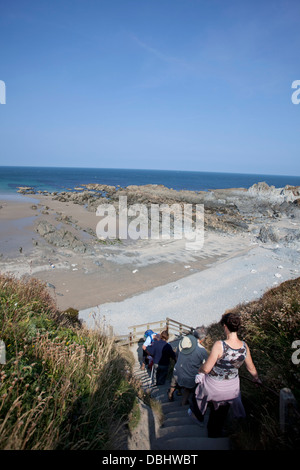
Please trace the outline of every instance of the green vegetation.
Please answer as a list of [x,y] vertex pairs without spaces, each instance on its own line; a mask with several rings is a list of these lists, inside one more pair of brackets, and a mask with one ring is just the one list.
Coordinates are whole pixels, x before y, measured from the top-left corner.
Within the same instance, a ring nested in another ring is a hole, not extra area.
[[[86,449],[112,450],[125,447],[126,437],[137,425],[140,419],[139,398],[149,405],[156,414],[160,414],[160,405],[142,392],[132,375],[133,358],[127,350],[118,345],[110,338],[98,331],[90,331],[80,325],[77,318],[77,311],[73,309],[59,312],[45,285],[34,279],[21,281],[9,276],[0,275],[0,337],[6,344],[6,365],[0,365],[0,449],[19,450]],[[243,366],[241,373],[241,383],[242,397],[248,419],[237,424],[228,431],[237,449],[294,449],[300,447],[299,426],[295,426],[286,434],[282,434],[279,427],[279,390],[284,387],[290,388],[300,403],[300,365],[292,362],[293,342],[300,339],[300,278],[282,284],[278,287],[268,291],[260,300],[236,307],[235,310],[241,313],[243,324],[241,335],[249,345],[253,359],[264,385],[259,387],[244,378],[250,376]],[[223,331],[219,324],[212,324],[205,344],[209,351],[214,341],[222,337]]]
[[116,346],[112,339],[98,332],[89,331],[79,325],[74,311],[58,312],[52,299],[43,284],[34,279],[20,281],[11,277],[0,275],[0,337],[6,344],[6,365],[0,365],[0,449],[44,449],[115,449],[122,440],[122,436],[126,430],[129,417],[140,392],[131,374],[131,359],[127,352]]
[[[296,412],[295,418],[296,424],[286,435],[281,433],[279,423],[279,391],[285,387],[290,388],[299,404],[300,402],[300,364],[293,364],[292,355],[295,351],[292,347],[293,342],[300,339],[300,279],[287,281],[278,286],[267,291],[259,300],[246,304],[240,305],[231,310],[241,313],[243,328],[239,336],[249,344],[251,354],[264,386],[258,386],[247,380],[250,376],[244,365],[240,371],[242,399],[247,413],[247,421],[241,423],[232,436],[238,448],[251,449],[292,449],[300,447],[300,425],[299,416]],[[209,350],[213,343],[223,337],[223,331],[219,324],[213,324],[209,329],[206,346]]]

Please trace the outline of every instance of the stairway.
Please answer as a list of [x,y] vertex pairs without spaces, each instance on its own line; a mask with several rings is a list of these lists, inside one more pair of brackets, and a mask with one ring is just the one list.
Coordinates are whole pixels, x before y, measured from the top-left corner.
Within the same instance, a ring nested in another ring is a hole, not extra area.
[[[170,402],[168,399],[167,392],[170,386],[169,380],[165,385],[157,386],[151,384],[151,376],[148,370],[141,370],[137,355],[135,354],[136,362],[134,368],[134,375],[140,382],[144,390],[149,392],[153,398],[161,403],[162,410],[164,417],[163,424],[156,426],[155,434],[151,440],[151,450],[230,450],[230,442],[228,438],[209,438],[207,435],[207,423],[209,415],[209,411],[206,412],[204,423],[199,423],[196,419],[188,415],[189,405],[181,405],[182,397],[175,392],[174,397],[174,401]],[[136,346],[131,352],[135,353]]]

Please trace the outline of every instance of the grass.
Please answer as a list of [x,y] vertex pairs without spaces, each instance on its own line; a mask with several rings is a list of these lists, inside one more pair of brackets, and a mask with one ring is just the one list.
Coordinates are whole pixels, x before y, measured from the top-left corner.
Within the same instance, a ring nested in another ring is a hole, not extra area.
[[[300,428],[299,415],[294,414],[294,423],[287,433],[282,433],[279,426],[279,393],[281,389],[287,387],[292,391],[298,403],[300,403],[300,364],[295,364],[292,360],[292,355],[295,350],[292,347],[293,342],[300,339],[300,278],[293,280],[287,281],[278,286],[267,291],[259,300],[245,304],[239,305],[233,310],[240,313],[243,327],[239,336],[247,342],[250,348],[251,354],[264,386],[257,386],[243,377],[251,377],[243,365],[240,372],[242,398],[248,417],[247,421],[242,423],[234,432],[233,437],[238,448],[249,449],[291,449],[300,448]],[[219,324],[212,324],[209,329],[205,345],[209,350],[213,343],[223,336],[223,331]]]
[[126,431],[128,421],[135,404],[138,388],[131,374],[131,358],[120,347],[116,347],[113,339],[94,331],[87,330],[78,324],[73,311],[59,312],[43,284],[34,279],[23,281],[17,280],[12,277],[0,275],[0,338],[6,343],[6,365],[0,365],[0,449],[18,450],[87,449],[114,449],[119,447],[120,435]]
[[[6,275],[0,275],[0,338],[6,345],[6,365],[0,365],[0,450],[89,450],[114,450],[122,447],[126,440],[127,433],[136,428],[140,419],[138,398],[148,404],[156,414],[161,413],[160,404],[145,395],[132,375],[133,359],[127,350],[119,346],[110,338],[99,331],[89,331],[78,323],[76,311],[69,309],[64,312],[59,312],[44,284],[34,279],[22,281]],[[241,314],[243,326],[240,337],[246,340],[264,387],[260,387],[243,378],[249,375],[244,366],[241,370],[241,385],[242,397],[248,419],[237,424],[228,431],[236,448],[253,450],[266,449],[296,449],[300,447],[299,417],[287,433],[282,433],[279,427],[279,404],[278,393],[283,386],[290,388],[298,402],[300,401],[300,364],[292,363],[293,342],[300,339],[300,277],[267,291],[261,299],[235,308]],[[223,331],[219,324],[213,324],[209,328],[205,344],[208,350],[216,340],[222,337]]]
[[132,432],[137,427],[139,423],[141,418],[141,414],[139,404],[137,397],[134,403],[133,408],[130,415],[129,426],[129,430]]

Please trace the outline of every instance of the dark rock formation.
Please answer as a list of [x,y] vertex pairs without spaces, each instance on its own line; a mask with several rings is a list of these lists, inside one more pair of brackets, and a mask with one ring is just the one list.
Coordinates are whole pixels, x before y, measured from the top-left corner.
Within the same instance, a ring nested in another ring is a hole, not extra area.
[[260,229],[259,236],[258,234],[258,239],[264,243],[271,242],[278,242],[279,238],[278,236],[273,229],[269,226],[262,226]]
[[44,221],[40,221],[37,225],[36,230],[39,235],[43,237],[47,242],[54,246],[66,248],[78,253],[85,253],[90,250],[88,250],[88,246],[79,239],[72,233],[68,231],[63,228],[58,229],[50,223]]

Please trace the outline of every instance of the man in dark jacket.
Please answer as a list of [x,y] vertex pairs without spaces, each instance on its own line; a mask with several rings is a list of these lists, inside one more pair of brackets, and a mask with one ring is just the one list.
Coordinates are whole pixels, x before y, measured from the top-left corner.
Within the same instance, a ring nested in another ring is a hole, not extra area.
[[156,385],[163,385],[166,379],[171,358],[176,362],[176,356],[170,344],[167,342],[169,338],[168,332],[166,330],[161,333],[159,340],[152,343],[147,349],[148,354],[153,357],[153,366],[154,382],[156,376]]

